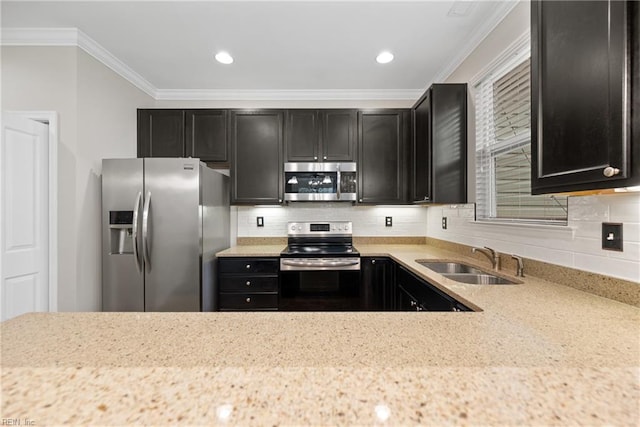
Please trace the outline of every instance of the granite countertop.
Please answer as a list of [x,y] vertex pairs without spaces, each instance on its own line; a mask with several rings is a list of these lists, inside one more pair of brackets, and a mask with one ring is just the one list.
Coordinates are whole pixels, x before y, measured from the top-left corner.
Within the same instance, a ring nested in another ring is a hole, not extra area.
[[[372,313],[67,313],[27,314],[0,324],[2,347],[2,418],[30,419],[38,425],[68,423],[82,425],[160,424],[325,425],[329,424],[530,425],[637,425],[640,418],[640,309],[533,277],[525,277],[522,284],[506,286],[467,285],[450,281],[416,263],[416,259],[460,259],[460,255],[423,245],[356,245],[364,256],[388,256],[480,311],[457,313],[400,312]],[[283,245],[276,247],[238,247],[223,252],[220,256],[276,256]]]

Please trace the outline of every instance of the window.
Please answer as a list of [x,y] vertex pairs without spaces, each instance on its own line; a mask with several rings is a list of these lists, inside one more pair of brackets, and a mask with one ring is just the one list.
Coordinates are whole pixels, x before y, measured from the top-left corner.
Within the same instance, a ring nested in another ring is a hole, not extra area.
[[489,73],[475,86],[476,96],[476,192],[478,219],[532,222],[542,221],[566,224],[567,214],[567,198],[547,195],[531,195],[531,150],[530,113],[531,107],[530,84],[530,60],[528,52],[497,67]]

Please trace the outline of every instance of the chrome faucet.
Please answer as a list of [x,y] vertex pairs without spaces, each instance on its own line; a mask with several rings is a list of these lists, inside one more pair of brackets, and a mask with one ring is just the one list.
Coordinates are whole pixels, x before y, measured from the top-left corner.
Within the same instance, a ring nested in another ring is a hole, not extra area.
[[499,253],[492,249],[488,247],[481,248],[473,247],[472,250],[472,254],[477,252],[481,253],[487,257],[491,262],[493,270],[499,271],[501,266]]
[[512,255],[511,258],[515,260],[516,260],[517,265],[516,270],[516,276],[519,277],[525,277],[524,274],[524,267],[523,258],[519,256],[515,255]]

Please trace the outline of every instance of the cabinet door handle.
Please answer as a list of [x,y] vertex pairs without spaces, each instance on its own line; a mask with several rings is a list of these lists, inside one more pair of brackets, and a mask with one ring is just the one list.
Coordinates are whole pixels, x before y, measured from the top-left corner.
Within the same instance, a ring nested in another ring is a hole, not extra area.
[[247,303],[250,303],[251,302],[251,298],[249,297],[247,297],[246,300]]
[[605,168],[604,167],[603,174],[606,177],[612,177],[619,174],[620,173],[620,169],[609,166]]
[[370,262],[373,264],[377,263],[376,262],[376,260],[374,259]]
[[316,156],[314,156],[314,160],[317,160],[319,158]]
[[246,286],[250,286],[251,284],[251,282],[250,281],[246,281]]
[[251,267],[251,265],[250,264],[246,264],[245,268],[246,266],[246,269],[250,269]]

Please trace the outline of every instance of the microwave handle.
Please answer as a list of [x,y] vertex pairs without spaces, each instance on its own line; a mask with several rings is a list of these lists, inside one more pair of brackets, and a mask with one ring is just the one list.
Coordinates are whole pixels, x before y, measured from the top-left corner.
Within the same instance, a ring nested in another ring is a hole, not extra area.
[[337,195],[337,200],[340,201],[341,197],[341,179],[340,164],[337,164],[337,168],[336,166],[337,172],[337,190],[336,197]]

